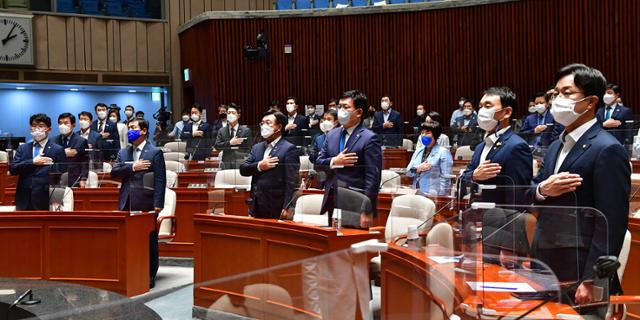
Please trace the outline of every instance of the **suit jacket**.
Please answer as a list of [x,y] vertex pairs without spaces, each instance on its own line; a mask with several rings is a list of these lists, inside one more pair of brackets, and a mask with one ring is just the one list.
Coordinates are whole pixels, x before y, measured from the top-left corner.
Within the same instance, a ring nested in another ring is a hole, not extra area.
[[[93,149],[101,149],[102,147],[102,141],[101,137],[99,133],[95,131],[90,129],[88,138],[87,139],[88,148]],[[81,130],[77,131],[76,130],[76,134],[81,137]]]
[[[313,115],[307,116],[306,117],[307,124],[309,125],[309,133],[306,135],[313,137],[317,135],[322,133],[322,132],[319,126],[322,120],[322,117],[314,113]],[[317,124],[312,126],[310,123],[311,120],[317,120],[318,122]]]
[[309,122],[305,116],[297,113],[294,120],[294,124],[296,124],[296,128],[292,130],[285,130],[283,133],[283,137],[288,141],[296,146],[301,147],[299,146],[307,145],[305,142],[305,136],[309,136]]
[[538,125],[539,114],[537,112],[529,115],[524,119],[522,128],[520,132],[525,140],[532,145],[536,145],[537,140],[537,145],[544,146],[548,146],[552,142],[557,139],[560,133],[564,130],[563,126],[555,121],[550,111],[548,109],[543,115],[543,119],[542,123],[548,127],[544,131],[538,134],[535,134],[535,129]]
[[187,151],[190,155],[192,160],[203,160],[211,154],[211,143],[209,138],[210,126],[206,122],[202,122],[198,125],[197,130],[202,131],[204,136],[200,137],[194,137],[193,135],[194,127],[193,129],[194,123],[192,122],[185,125],[181,134],[180,139],[187,142]]
[[340,141],[343,128],[341,127],[335,128],[328,133],[316,162],[316,170],[325,172],[326,176],[325,190],[321,212],[329,212],[329,217],[331,217],[335,206],[335,200],[336,192],[338,187],[345,186],[364,194],[371,200],[373,215],[377,216],[377,196],[380,188],[382,164],[382,152],[381,143],[377,135],[364,127],[361,122],[354,130],[345,145],[349,153],[357,153],[358,160],[355,166],[334,169],[330,168],[331,159],[340,153]]
[[[549,264],[556,273],[561,281],[581,279],[588,275],[599,256],[610,255],[618,256],[620,252],[627,227],[628,219],[631,168],[626,151],[615,138],[603,129],[600,123],[596,123],[579,139],[564,160],[558,172],[568,172],[581,175],[583,182],[573,193],[566,193],[558,197],[549,197],[538,204],[542,205],[537,223],[533,249],[547,249],[570,248],[575,253],[569,254],[573,260],[572,265],[576,265],[575,256],[576,250],[583,251],[579,265],[580,269],[559,267],[557,271],[553,269],[553,261],[541,261]],[[533,179],[533,186],[529,192],[532,198],[539,183],[545,180],[554,173],[557,158],[562,147],[561,141],[555,141],[550,146],[538,175]],[[560,206],[572,208],[596,208],[602,215],[593,214],[593,209],[572,210],[555,214],[545,206]],[[611,290],[618,291],[620,287],[616,277]]]
[[464,132],[460,129],[465,126],[465,116],[460,116],[455,119],[454,126],[450,128],[455,134],[454,141],[459,146],[470,146],[474,147],[478,145],[482,140],[482,136],[484,132],[478,125],[477,118],[477,114],[473,113],[468,119],[469,121],[466,126],[472,130],[469,132]]
[[482,152],[486,143],[484,141],[476,147],[471,161],[462,176],[463,182],[475,190],[478,184],[487,185],[495,185],[498,187],[494,190],[484,189],[481,194],[481,201],[487,202],[491,202],[502,205],[524,204],[526,201],[523,187],[530,185],[533,174],[533,161],[531,149],[527,143],[512,131],[514,130],[510,128],[502,134],[494,144],[487,155],[485,160],[491,160],[492,163],[499,163],[502,168],[498,176],[485,181],[477,182],[472,181],[473,172],[479,165]]
[[374,115],[373,131],[382,137],[383,141],[383,145],[388,146],[402,146],[403,123],[402,118],[399,112],[390,108],[388,120],[394,124],[392,128],[383,128],[384,118],[383,111],[377,111]]
[[[104,139],[100,136],[101,143],[99,143],[100,146],[107,159],[113,158],[112,155],[115,155],[118,150],[120,150],[120,144],[119,135],[116,123],[113,123],[106,118],[104,128],[104,132],[110,133],[108,139]],[[94,131],[99,134],[98,127],[98,120],[94,120],[90,128],[93,132]]]
[[[622,144],[633,144],[633,133],[631,130],[633,124],[627,124],[626,121],[634,120],[633,113],[630,108],[624,106],[616,103],[611,113],[611,118],[622,122],[621,126],[614,128],[603,128],[610,133]],[[605,121],[605,116],[606,106],[597,110],[596,115],[599,122],[602,123]]]
[[239,162],[245,158],[249,152],[253,144],[251,131],[247,126],[239,125],[235,136],[238,138],[245,138],[241,145],[231,146],[230,143],[231,137],[230,126],[227,126],[218,131],[214,146],[216,150],[223,151],[222,158],[223,169],[234,169],[239,166]]
[[[134,147],[130,146],[119,151],[116,162],[111,172],[111,176],[122,181],[119,197],[119,210],[128,211],[152,211],[155,207],[160,208],[164,208],[164,203],[166,183],[166,170],[164,157],[161,150],[147,141],[140,155],[139,160],[147,160],[152,164],[148,170],[134,172],[132,168],[133,164],[133,153]],[[154,186],[152,190],[144,187],[143,179],[144,175],[149,172],[154,172]]]
[[63,149],[69,148],[76,150],[77,154],[73,157],[68,157],[68,186],[73,187],[77,186],[81,180],[86,180],[88,176],[89,157],[86,150],[88,147],[88,142],[77,133],[72,133],[69,138],[69,142],[65,145],[63,141],[63,135],[61,134],[56,136],[51,140],[55,143],[63,147]]
[[54,163],[53,165],[37,166],[33,164],[33,141],[20,145],[10,166],[10,174],[19,176],[15,196],[15,204],[17,210],[49,210],[49,189],[50,181],[55,180],[53,174],[65,172],[67,159],[63,147],[60,146],[49,140],[40,155],[52,158]]
[[279,158],[279,163],[275,168],[265,171],[258,171],[258,164],[264,157],[264,153],[267,147],[266,141],[263,141],[253,146],[248,157],[240,166],[240,173],[244,176],[252,176],[251,185],[251,193],[249,210],[252,216],[260,218],[279,218],[282,209],[292,208],[295,204],[293,200],[294,194],[299,188],[300,182],[299,175],[300,161],[299,154],[295,146],[286,140],[281,138],[269,154]]
[[326,138],[326,134],[322,133],[315,136],[314,137],[312,141],[311,146],[307,151],[309,158],[309,160],[314,164],[316,160],[323,145]]

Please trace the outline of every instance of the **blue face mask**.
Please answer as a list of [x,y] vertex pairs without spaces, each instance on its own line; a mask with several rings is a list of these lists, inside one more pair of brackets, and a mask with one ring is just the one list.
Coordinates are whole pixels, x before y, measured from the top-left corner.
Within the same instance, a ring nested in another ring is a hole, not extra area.
[[127,135],[128,133],[128,140],[131,144],[132,143],[140,138],[141,134],[140,130],[129,129]]
[[426,147],[430,145],[432,143],[433,139],[433,138],[429,136],[421,135],[421,140],[422,144]]

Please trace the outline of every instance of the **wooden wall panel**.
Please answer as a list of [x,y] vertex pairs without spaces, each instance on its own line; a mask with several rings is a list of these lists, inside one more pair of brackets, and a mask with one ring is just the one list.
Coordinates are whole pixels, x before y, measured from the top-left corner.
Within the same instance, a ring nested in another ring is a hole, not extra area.
[[148,55],[149,55],[147,39],[147,23],[137,21],[135,24],[136,33],[135,40],[136,38],[135,45],[136,54],[137,62],[137,72],[148,72]]
[[108,71],[108,64],[107,25],[107,20],[101,19],[90,19],[89,22],[91,26],[91,42],[92,66],[92,70],[99,71]]
[[151,23],[146,25],[147,29],[147,42],[148,54],[147,52],[148,60],[148,72],[163,72],[165,69],[165,50],[164,23]]
[[43,69],[49,69],[48,56],[48,48],[46,39],[48,35],[47,26],[47,16],[35,16],[33,20],[33,34],[35,41],[34,51],[35,57],[35,62],[36,68]]
[[47,16],[47,34],[49,39],[55,38],[57,41],[48,41],[48,46],[49,68],[56,70],[65,70],[68,68],[67,59],[66,22],[66,18],[57,16]]
[[74,70],[83,71],[87,69],[86,58],[86,51],[84,37],[85,23],[86,19],[73,19],[71,25],[71,26],[74,31],[74,43],[73,47],[75,51],[75,61]]
[[[447,121],[459,95],[479,99],[488,86],[503,85],[511,87],[518,96],[517,118],[526,114],[527,101],[533,93],[551,88],[553,75],[560,67],[573,62],[582,62],[600,69],[610,81],[622,86],[624,103],[640,111],[640,83],[634,72],[635,61],[640,54],[640,25],[635,16],[640,9],[639,2],[623,0],[600,1],[558,0],[551,3],[545,0],[529,0],[497,4],[415,12],[345,16],[212,20],[200,24],[180,34],[182,68],[191,67],[196,100],[211,109],[219,103],[237,102],[245,107],[244,120],[256,124],[259,116],[273,97],[283,101],[287,95],[296,95],[306,104],[326,104],[329,98],[337,96],[344,90],[359,89],[368,95],[371,105],[378,105],[382,95],[391,94],[395,99],[395,107],[403,113],[405,120],[410,120],[417,104],[425,104],[428,109],[440,112]],[[244,59],[241,50],[247,41],[255,45],[255,35],[265,29],[269,39],[270,52],[267,61],[251,62]],[[239,1],[226,0],[224,9],[237,8]],[[293,45],[293,54],[285,55],[282,48],[286,44]],[[213,1],[213,10],[221,10],[220,5]]]
[[136,56],[137,52],[137,42],[136,38],[137,34],[136,27],[136,22],[132,21],[125,21],[120,24],[120,33],[121,59],[121,63],[122,71],[129,72],[133,72],[137,71],[137,63],[138,61]]

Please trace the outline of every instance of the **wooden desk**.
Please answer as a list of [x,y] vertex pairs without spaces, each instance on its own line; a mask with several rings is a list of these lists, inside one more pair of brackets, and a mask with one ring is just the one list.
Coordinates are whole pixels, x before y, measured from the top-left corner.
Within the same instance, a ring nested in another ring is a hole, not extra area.
[[[464,319],[469,319],[458,306],[463,303],[473,306],[478,298],[468,286],[462,273],[454,272],[451,265],[438,264],[427,258],[430,252],[424,251],[416,251],[390,243],[388,250],[382,253],[382,302],[381,306],[382,319],[432,319],[440,316],[442,311],[433,304],[424,302],[434,301],[433,295],[448,307],[454,307],[455,313],[459,315]],[[520,315],[538,305],[541,301],[522,301],[518,304],[514,305],[510,293],[484,292],[482,298],[485,308],[501,311],[510,310],[510,315]],[[512,275],[504,276],[499,273],[500,269],[497,265],[484,265],[484,269],[474,275],[473,281],[485,281],[520,281],[529,282],[535,289],[537,284],[523,278],[514,279]],[[555,315],[559,313],[568,314],[577,314],[570,306],[551,302],[527,316],[536,319],[548,318],[548,314]],[[508,306],[502,304],[508,301],[512,303]],[[508,276],[510,279],[501,279]],[[449,305],[446,304],[449,297]]]
[[[226,295],[233,299],[257,299],[243,294],[243,289],[246,285],[260,283],[271,283],[283,287],[294,298],[293,305],[286,305],[271,301],[264,301],[268,308],[283,309],[298,311],[305,309],[299,299],[302,295],[301,268],[299,264],[280,270],[275,273],[262,273],[222,283],[199,285],[206,281],[219,280],[233,275],[259,270],[324,254],[347,248],[354,243],[370,239],[383,237],[382,233],[372,233],[362,230],[344,230],[342,236],[338,236],[334,230],[292,222],[278,222],[272,219],[256,219],[243,217],[227,216],[196,215],[194,219],[195,227],[194,273],[194,306],[206,309],[221,296]],[[300,315],[304,318],[313,318],[303,311]]]
[[212,188],[214,185],[216,173],[214,172],[209,172],[205,173],[202,169],[198,171],[190,171],[182,172],[178,173],[178,187],[186,187],[192,184],[203,184],[208,186]]
[[154,227],[154,217],[148,214],[129,216],[129,212],[94,212],[80,211],[65,213],[54,213],[38,211],[20,211],[0,214],[0,251],[3,255],[3,263],[0,263],[0,277],[7,277],[50,280],[75,283],[105,289],[129,296],[134,296],[147,292],[149,288],[149,234]]
[[383,151],[383,169],[396,168],[405,168],[408,164],[410,160],[413,153],[412,151],[408,151],[402,148],[384,148]]
[[633,172],[631,173],[640,173],[640,160],[632,159],[631,161],[633,169]]
[[[637,271],[640,267],[640,219],[631,217],[629,220],[628,229],[631,233],[632,236],[631,247],[627,263],[622,281],[622,286],[625,296],[640,295],[640,275]],[[630,319],[640,319],[640,305],[628,305],[627,318]]]

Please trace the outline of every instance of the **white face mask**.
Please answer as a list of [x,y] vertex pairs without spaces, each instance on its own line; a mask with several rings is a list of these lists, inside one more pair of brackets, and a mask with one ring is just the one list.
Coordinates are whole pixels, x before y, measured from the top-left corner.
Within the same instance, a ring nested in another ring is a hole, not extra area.
[[338,120],[340,124],[344,126],[346,124],[350,121],[352,114],[352,112],[345,110],[347,109],[341,108],[340,108],[338,112]]
[[237,115],[233,114],[227,114],[227,121],[230,122],[234,123],[238,120]]
[[126,117],[129,118],[131,118],[133,115],[133,111],[128,110],[124,112]]
[[543,114],[546,110],[546,105],[542,104],[538,104],[536,105],[535,106],[535,111],[539,113],[539,114]]
[[110,117],[109,120],[114,123],[118,122],[117,121],[117,117]]
[[328,120],[325,120],[320,123],[320,127],[323,132],[327,132],[334,128],[334,124],[333,122]]
[[97,112],[97,115],[100,120],[104,120],[105,119],[107,115],[106,111],[101,111]]
[[183,115],[182,118],[183,121],[185,122],[189,121],[190,117],[187,115]]
[[292,113],[295,111],[295,104],[287,104],[286,107],[287,112]]
[[460,100],[458,104],[461,109],[464,105],[464,100]]
[[496,110],[492,108],[485,108],[483,107],[479,109],[477,121],[478,121],[478,126],[482,129],[486,131],[490,131],[496,128],[498,124],[498,120],[494,119],[495,114]]
[[417,115],[419,116],[423,116],[424,114],[424,110],[420,109],[419,108],[416,112]]
[[64,135],[66,135],[71,132],[71,127],[65,124],[61,124],[60,126],[59,124],[59,132]]
[[578,101],[562,97],[557,97],[553,102],[551,110],[551,113],[555,121],[556,121],[566,127],[576,121],[579,117],[585,113],[589,109],[585,109],[582,113],[575,113],[575,105],[580,102],[586,99],[586,97]]
[[261,136],[265,139],[266,139],[273,135],[275,131],[273,127],[269,126],[270,125],[263,124],[261,127]]
[[381,102],[381,108],[386,111],[387,110],[388,110],[390,106],[388,102]]
[[535,113],[536,111],[537,110],[535,104],[534,106],[530,106],[528,109],[529,113]]
[[30,132],[30,134],[34,141],[39,142],[40,142],[46,138],[46,132],[45,130],[37,129],[35,130]]
[[194,122],[198,122],[200,120],[200,116],[196,114],[192,114],[191,117],[191,118]]
[[603,97],[603,102],[608,105],[611,105],[616,99],[614,95],[610,94],[605,94]]
[[463,113],[465,116],[469,116],[471,115],[473,111],[470,109],[465,109],[464,108]]
[[79,123],[81,129],[85,129],[89,128],[91,124],[90,121],[84,120],[80,120]]

